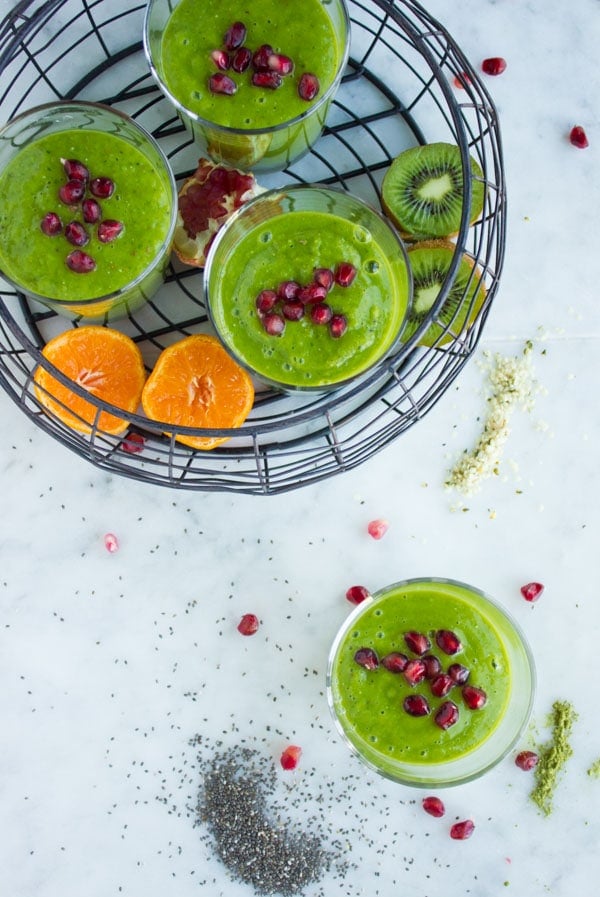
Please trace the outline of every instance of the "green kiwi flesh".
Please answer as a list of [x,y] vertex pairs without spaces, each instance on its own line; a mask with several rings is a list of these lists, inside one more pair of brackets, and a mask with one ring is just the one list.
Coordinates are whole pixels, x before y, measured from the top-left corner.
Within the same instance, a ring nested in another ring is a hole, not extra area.
[[[418,345],[430,347],[444,345],[471,327],[480,310],[486,295],[480,269],[476,268],[470,257],[463,255],[447,297],[432,323],[419,339]],[[452,263],[456,246],[448,241],[437,240],[416,243],[408,248],[408,256],[413,278],[413,301],[410,315],[402,334],[404,341],[409,339],[427,318],[438,297]]]
[[[445,143],[433,143],[405,150],[393,160],[382,181],[382,205],[386,213],[405,236],[409,236],[415,239],[449,237],[459,232],[463,203],[463,179],[461,153],[458,146]],[[470,156],[471,182],[471,204],[469,222],[477,220],[482,213],[485,193],[482,170],[476,161]]]

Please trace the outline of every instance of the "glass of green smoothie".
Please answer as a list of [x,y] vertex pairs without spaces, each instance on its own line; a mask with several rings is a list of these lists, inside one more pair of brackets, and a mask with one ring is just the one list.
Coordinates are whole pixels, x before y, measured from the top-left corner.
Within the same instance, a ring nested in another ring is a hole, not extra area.
[[481,591],[469,585],[446,579],[420,579],[402,581],[378,591],[354,608],[336,636],[330,652],[327,675],[327,694],[335,725],[350,748],[365,764],[385,777],[406,785],[427,787],[455,785],[479,777],[506,756],[521,735],[530,717],[535,687],[535,672],[531,652],[519,627],[499,605]]
[[92,323],[124,317],[144,304],[163,282],[177,216],[176,183],[165,156],[150,134],[125,114],[102,104],[65,101],[36,107],[14,118],[0,129],[0,275],[15,286],[17,290],[66,317]]
[[398,346],[410,306],[412,285],[405,248],[396,231],[385,218],[360,199],[344,191],[316,185],[295,185],[262,193],[237,210],[219,232],[209,250],[204,279],[205,301],[213,326],[224,345],[242,366],[268,385],[289,392],[300,390],[324,392],[342,386],[371,370]]
[[215,160],[241,169],[280,170],[307,152],[321,134],[332,99],[340,83],[349,55],[350,23],[344,0],[307,0],[293,4],[271,0],[255,0],[251,3],[240,3],[235,0],[149,0],[144,27],[144,48],[153,76],[205,154]]

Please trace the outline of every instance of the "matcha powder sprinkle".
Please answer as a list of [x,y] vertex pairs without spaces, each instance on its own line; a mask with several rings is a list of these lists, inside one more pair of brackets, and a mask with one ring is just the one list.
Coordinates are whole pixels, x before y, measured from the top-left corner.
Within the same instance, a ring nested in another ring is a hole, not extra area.
[[570,741],[571,732],[577,717],[572,705],[565,701],[556,701],[553,705],[551,714],[552,732],[552,740],[540,750],[538,763],[535,769],[536,784],[530,795],[532,799],[546,816],[550,815],[552,808],[552,803],[559,776],[565,765],[573,753]]

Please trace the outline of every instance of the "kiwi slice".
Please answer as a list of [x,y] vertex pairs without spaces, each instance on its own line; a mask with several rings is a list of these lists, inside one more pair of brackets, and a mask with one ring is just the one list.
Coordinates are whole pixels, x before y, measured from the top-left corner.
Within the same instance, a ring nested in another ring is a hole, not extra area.
[[[472,326],[483,304],[486,294],[486,289],[482,279],[482,273],[469,256],[463,255],[447,298],[428,329],[421,336],[418,344],[424,346],[441,346],[451,341]],[[408,255],[414,283],[413,302],[410,315],[402,335],[404,340],[408,340],[426,319],[438,297],[447,275],[457,248],[453,243],[443,240],[421,241],[408,247]]]
[[[450,237],[459,231],[463,204],[462,169],[461,154],[458,146],[445,143],[434,143],[405,150],[393,160],[382,181],[382,205],[386,213],[403,235],[414,239]],[[482,170],[476,161],[470,156],[471,180],[471,198],[470,223],[478,219],[483,209],[485,191]]]

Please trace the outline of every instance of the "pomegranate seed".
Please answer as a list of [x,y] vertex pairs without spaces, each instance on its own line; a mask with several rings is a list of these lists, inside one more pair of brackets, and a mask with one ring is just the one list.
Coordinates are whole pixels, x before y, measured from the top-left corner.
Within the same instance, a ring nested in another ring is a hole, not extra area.
[[90,175],[88,168],[78,160],[74,159],[60,159],[68,179],[88,182]]
[[576,126],[571,129],[569,136],[570,143],[574,146],[581,149],[587,148],[590,145],[584,128],[580,126]]
[[449,666],[447,672],[456,684],[463,685],[468,680],[470,673],[469,669],[458,663],[454,663]]
[[412,694],[405,697],[403,703],[403,707],[406,712],[412,716],[418,717],[427,716],[430,712],[430,707],[426,698],[419,694]]
[[94,271],[96,267],[96,264],[94,259],[82,250],[76,249],[71,252],[66,258],[66,264],[74,273],[89,273]]
[[437,697],[445,697],[455,685],[454,680],[449,675],[442,673],[432,679],[430,686],[432,694]]
[[82,199],[84,195],[86,187],[85,182],[75,179],[71,179],[59,188],[58,195],[60,201],[67,205],[73,205],[79,203]]
[[143,451],[145,443],[145,438],[140,433],[130,432],[121,443],[121,448],[126,452],[132,454],[137,454]]
[[274,71],[264,71],[260,70],[253,73],[251,81],[254,86],[266,88],[274,90],[280,87],[283,82],[281,75]]
[[231,62],[231,68],[238,73],[242,73],[246,71],[250,65],[252,58],[252,52],[246,47],[240,47],[233,55]]
[[269,58],[273,53],[273,49],[271,45],[267,44],[263,44],[252,54],[252,65],[255,71],[268,71],[269,68],[268,63]]
[[472,820],[465,820],[456,823],[451,826],[450,833],[450,837],[455,840],[465,840],[471,837],[475,827]]
[[292,280],[288,280],[280,283],[277,288],[277,296],[284,300],[290,300],[298,298],[298,294],[300,289],[300,284]]
[[544,586],[540,583],[536,582],[531,582],[522,586],[520,590],[522,595],[526,601],[535,602],[540,597],[544,590]]
[[338,266],[335,272],[335,282],[342,287],[347,287],[351,285],[355,278],[357,273],[356,267],[350,263],[346,262],[342,262]]
[[335,339],[341,338],[349,327],[345,315],[338,313],[333,315],[329,324],[330,335]]
[[48,236],[56,236],[62,232],[62,222],[59,216],[54,212],[49,212],[44,217],[40,223],[41,231]]
[[106,550],[110,553],[116,553],[119,549],[119,545],[117,537],[111,533],[107,533],[104,537],[104,543]]
[[529,771],[537,765],[539,758],[537,754],[532,751],[524,750],[517,754],[515,758],[515,764],[521,769],[525,771]]
[[229,76],[222,73],[215,73],[209,77],[209,89],[213,94],[232,95],[236,93],[237,89],[236,83]]
[[370,593],[368,589],[361,585],[356,585],[350,587],[346,592],[346,598],[353,604],[358,604],[370,597]]
[[333,314],[331,307],[327,303],[321,302],[317,302],[311,306],[310,315],[312,320],[315,324],[322,325],[327,324],[331,321]]
[[334,283],[334,273],[330,268],[314,268],[314,282],[319,285],[325,288],[327,292],[331,289]]
[[444,816],[445,812],[445,806],[440,798],[434,796],[430,796],[422,799],[422,808],[430,815],[437,818]]
[[462,647],[461,642],[454,632],[443,629],[436,632],[435,639],[438,646],[445,654],[452,655],[458,653]]
[[327,296],[328,291],[323,285],[313,282],[305,286],[301,287],[298,293],[298,299],[304,303],[310,303],[323,302]]
[[123,223],[119,221],[111,219],[106,219],[99,224],[97,234],[99,240],[103,243],[107,243],[112,242],[122,234],[124,227]]
[[463,89],[471,83],[471,78],[469,74],[465,72],[461,72],[454,77],[453,80],[454,85],[456,88]]
[[451,701],[446,701],[441,704],[435,714],[434,718],[437,725],[442,729],[446,730],[457,722],[459,717],[459,711],[457,705]]
[[269,289],[265,289],[260,292],[256,299],[256,307],[260,314],[266,314],[272,310],[277,302],[278,297],[275,291]]
[[263,319],[263,326],[267,333],[272,336],[279,336],[283,334],[285,327],[285,319],[278,313],[273,312],[266,315]]
[[381,663],[389,672],[396,673],[403,673],[409,661],[408,657],[404,654],[400,652],[391,652],[381,659]]
[[281,310],[284,317],[289,320],[294,321],[299,321],[304,315],[305,311],[305,307],[299,300],[291,300],[284,303]]
[[297,768],[302,751],[301,747],[294,745],[290,745],[281,753],[280,761],[281,765],[284,770],[293,770]]
[[82,224],[76,221],[70,221],[65,227],[65,237],[72,245],[80,247],[86,245],[89,241],[90,238],[88,233]]
[[424,662],[419,659],[413,659],[408,661],[403,671],[403,674],[408,684],[413,686],[424,680],[426,671]]
[[369,522],[367,528],[367,532],[373,539],[378,540],[382,539],[386,533],[389,527],[388,521],[384,519],[376,519]]
[[293,60],[289,57],[285,55],[277,53],[271,53],[267,60],[267,65],[269,69],[283,76],[290,74],[293,70],[294,66]]
[[96,224],[101,218],[101,208],[99,203],[95,199],[87,198],[82,201],[82,212],[84,221],[89,224]]
[[414,653],[420,656],[426,653],[431,646],[431,642],[427,636],[416,631],[410,631],[404,632],[404,640],[408,648]]
[[468,707],[473,710],[481,709],[485,705],[487,698],[485,691],[477,687],[469,685],[465,685],[462,689],[463,698]]
[[316,75],[309,73],[303,73],[298,83],[298,93],[301,99],[307,101],[311,101],[318,95],[320,88],[320,84]]
[[218,69],[222,71],[227,71],[230,67],[231,61],[229,56],[224,50],[218,49],[214,49],[210,55],[212,60]]
[[506,60],[501,57],[493,57],[484,59],[481,66],[484,73],[493,76],[501,75],[505,70],[507,66]]
[[371,670],[377,669],[379,662],[377,654],[373,649],[364,647],[357,650],[354,656],[355,662],[366,669]]
[[238,632],[245,636],[249,636],[253,635],[258,631],[259,625],[259,621],[256,615],[251,613],[247,613],[242,616],[237,626]]
[[246,38],[247,30],[243,22],[236,21],[229,27],[224,36],[224,45],[226,50],[231,50],[239,48],[244,42]]
[[99,177],[93,179],[90,183],[90,192],[96,197],[106,199],[112,196],[115,189],[115,185],[112,179],[105,177]]
[[422,657],[422,659],[425,665],[426,671],[426,678],[431,680],[442,672],[442,667],[438,658],[434,655],[426,655]]

